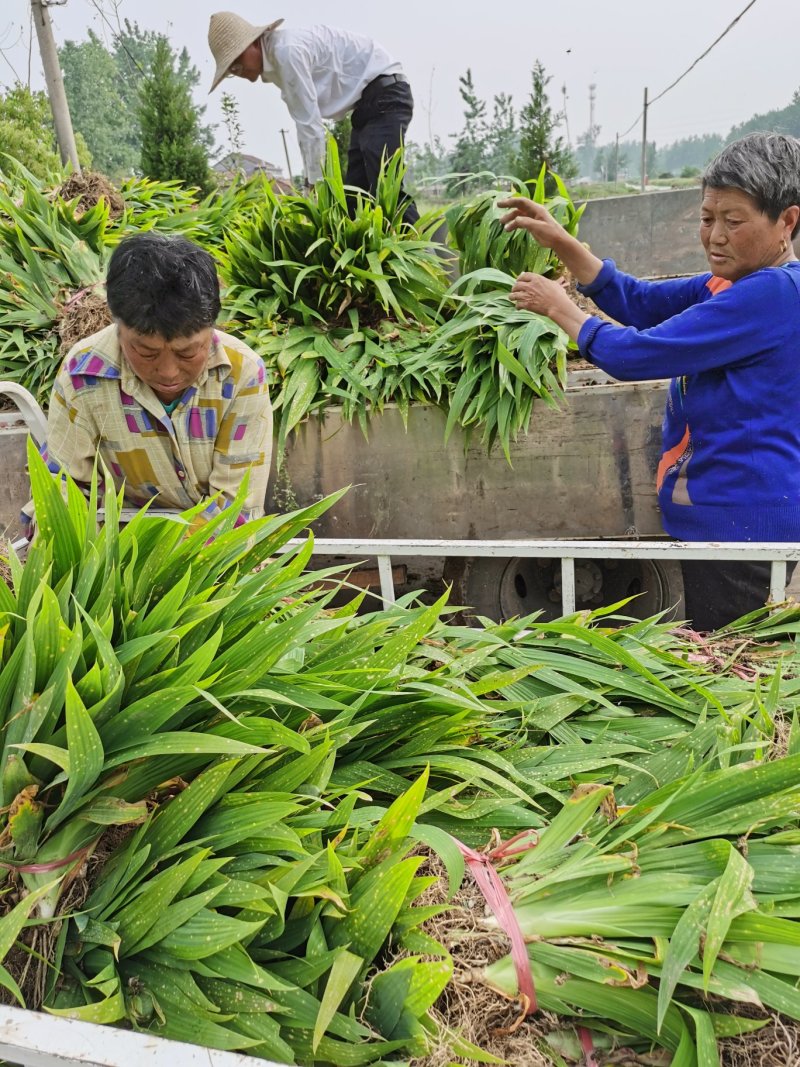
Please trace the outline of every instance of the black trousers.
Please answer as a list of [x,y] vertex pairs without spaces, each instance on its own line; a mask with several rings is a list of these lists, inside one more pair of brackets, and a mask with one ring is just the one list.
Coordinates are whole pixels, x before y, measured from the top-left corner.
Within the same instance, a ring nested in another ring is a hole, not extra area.
[[[405,82],[395,82],[384,86],[372,81],[365,89],[351,116],[352,130],[345,179],[346,183],[366,190],[374,194],[383,156],[390,157],[403,143],[406,131],[413,114],[413,100],[409,84]],[[420,218],[413,200],[406,196],[404,221],[412,225]]]
[[[716,630],[761,607],[766,603],[769,591],[771,564],[764,562],[713,562],[694,560],[681,562],[684,586],[685,614],[693,628],[700,631]],[[795,568],[795,564],[790,562],[787,566],[787,585]]]

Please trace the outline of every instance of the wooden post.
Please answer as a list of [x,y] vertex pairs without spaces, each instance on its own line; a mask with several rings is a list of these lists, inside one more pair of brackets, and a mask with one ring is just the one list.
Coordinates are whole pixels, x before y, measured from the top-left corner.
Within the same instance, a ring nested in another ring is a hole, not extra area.
[[75,173],[81,172],[73,130],[56,47],[49,14],[45,0],[31,0],[32,17],[35,25],[45,76],[47,91],[54,121],[56,137],[62,164],[70,163]]

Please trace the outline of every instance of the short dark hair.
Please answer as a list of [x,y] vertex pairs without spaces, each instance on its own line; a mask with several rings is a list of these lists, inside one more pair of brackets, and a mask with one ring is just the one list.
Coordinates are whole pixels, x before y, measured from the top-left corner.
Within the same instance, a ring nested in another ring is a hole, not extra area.
[[[707,167],[702,177],[702,188],[735,188],[749,195],[763,213],[775,222],[787,207],[800,204],[800,139],[779,133],[757,132],[748,135],[726,146]],[[800,219],[791,234],[793,238],[800,229]]]
[[181,236],[144,232],[124,238],[114,251],[109,262],[106,285],[108,306],[113,317],[127,327],[145,335],[158,335],[167,340],[189,336],[215,323],[221,307],[219,283],[215,261],[208,252]]

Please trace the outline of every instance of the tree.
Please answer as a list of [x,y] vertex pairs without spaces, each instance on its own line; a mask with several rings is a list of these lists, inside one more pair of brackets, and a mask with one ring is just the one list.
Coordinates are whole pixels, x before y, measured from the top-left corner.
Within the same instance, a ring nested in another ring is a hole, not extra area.
[[[459,92],[464,103],[464,127],[458,135],[453,135],[456,139],[450,162],[453,171],[460,174],[476,174],[487,169],[487,157],[488,135],[486,115],[486,102],[477,97],[470,68],[465,74],[459,78]],[[461,183],[457,180],[451,183],[451,188],[466,189],[470,183]]]
[[[159,42],[168,40],[163,34],[140,29],[137,23],[120,22],[110,50],[90,29],[86,42],[67,41],[59,52],[74,128],[84,136],[91,150],[95,167],[115,178],[127,177],[138,171],[142,148],[142,137],[139,122],[139,99],[143,83],[152,66]],[[199,83],[200,71],[192,65],[187,50],[183,49],[177,59],[177,73],[191,92]],[[210,151],[214,142],[213,129],[199,126],[199,141]],[[198,118],[206,109],[197,108]]]
[[89,29],[88,40],[78,43],[68,40],[59,50],[59,56],[64,75],[64,82],[74,128],[83,135],[91,150],[95,166],[104,173],[116,178],[130,175],[138,164],[140,138],[136,116],[122,95],[123,81],[115,58],[93,31]]
[[581,174],[590,174],[595,163],[595,158],[598,148],[597,144],[601,128],[598,124],[594,124],[577,137],[577,146],[574,156],[576,164]]
[[613,167],[613,154],[609,154],[607,147],[601,147],[596,150],[593,162],[592,170],[592,174],[598,176],[604,182],[609,180],[609,169]]
[[[17,84],[0,97],[0,143],[3,151],[17,159],[38,178],[47,178],[61,173],[62,169],[56,143],[52,114],[46,94],[42,91],[34,92],[21,84]],[[76,133],[76,142],[81,166],[89,168],[93,160],[82,137]]]
[[444,145],[438,136],[434,134],[433,143],[427,142],[421,145],[411,141],[406,142],[405,149],[406,161],[412,180],[419,181],[439,177],[451,170],[450,158]]
[[792,102],[784,108],[754,115],[751,119],[733,127],[724,141],[728,143],[749,133],[768,130],[783,133],[796,137],[800,137],[800,87],[793,94]]
[[488,129],[486,140],[486,160],[487,168],[497,175],[513,175],[519,144],[515,111],[510,94],[500,93],[494,97],[492,119]]
[[556,131],[562,120],[562,116],[553,112],[547,93],[547,85],[552,78],[546,74],[543,64],[537,59],[532,70],[532,90],[527,102],[520,111],[520,143],[516,174],[525,179],[535,179],[544,165],[566,180],[577,175],[577,168],[569,148]]
[[686,166],[701,169],[717,154],[724,144],[723,136],[716,134],[704,134],[691,136],[659,148],[655,167],[659,172],[668,170],[676,173]]
[[241,154],[243,133],[240,122],[238,102],[231,93],[222,93],[221,100],[221,108],[223,115],[223,124],[227,137],[227,147],[229,153],[237,156]]
[[[122,29],[114,38],[114,55],[119,69],[126,72],[122,79],[121,92],[127,103],[137,112],[142,85],[145,78],[151,70],[159,43],[169,43],[167,36],[148,30],[142,30],[137,23],[125,19],[122,24]],[[186,86],[190,94],[196,90],[201,80],[200,70],[192,63],[188,50],[184,46],[179,53],[174,53],[176,75]],[[205,125],[202,120],[206,110],[205,106],[195,106],[199,140],[209,153],[213,151],[215,140],[214,133],[215,127]]]
[[144,174],[155,179],[165,180],[178,179],[189,185],[197,186],[205,193],[211,186],[207,151],[201,139],[198,110],[192,102],[189,86],[176,69],[176,57],[166,39],[161,37],[157,44],[150,73],[142,85],[138,114],[142,136],[141,167]]

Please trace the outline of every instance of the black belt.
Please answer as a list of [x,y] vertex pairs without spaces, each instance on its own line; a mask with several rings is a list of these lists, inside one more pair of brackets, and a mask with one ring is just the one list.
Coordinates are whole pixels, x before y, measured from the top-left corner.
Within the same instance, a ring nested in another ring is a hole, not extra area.
[[379,75],[368,83],[362,92],[362,99],[366,96],[380,89],[396,83],[407,83],[408,81],[405,75],[396,73]]

